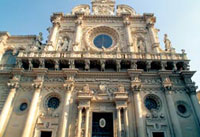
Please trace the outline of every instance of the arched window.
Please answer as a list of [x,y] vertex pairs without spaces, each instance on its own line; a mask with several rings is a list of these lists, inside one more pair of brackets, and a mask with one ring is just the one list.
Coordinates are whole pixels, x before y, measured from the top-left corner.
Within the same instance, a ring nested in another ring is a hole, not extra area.
[[16,55],[13,55],[13,51],[11,50],[7,50],[4,54],[1,60],[1,64],[10,65],[14,65],[16,62]]

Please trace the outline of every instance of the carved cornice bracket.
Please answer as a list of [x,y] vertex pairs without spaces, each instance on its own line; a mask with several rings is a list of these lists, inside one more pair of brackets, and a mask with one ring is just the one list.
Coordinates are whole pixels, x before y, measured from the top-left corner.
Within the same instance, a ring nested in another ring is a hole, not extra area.
[[129,13],[122,13],[121,15],[123,18],[123,22],[125,26],[127,26],[131,24],[130,19],[131,14]]
[[17,80],[13,80],[11,79],[7,84],[9,88],[14,89],[18,88],[19,86],[19,81]]
[[68,91],[72,91],[74,88],[74,81],[72,80],[65,80],[65,83],[63,85],[66,89]]
[[60,23],[63,16],[64,16],[63,13],[57,13],[53,14],[53,16],[51,18],[51,23],[52,21],[53,25],[57,25],[60,26]]
[[156,22],[156,17],[154,17],[154,14],[149,13],[151,14],[144,13],[144,15],[143,15],[145,20],[146,20],[147,27],[153,27]]
[[163,89],[164,87],[165,91],[169,91],[172,90],[172,84],[171,80],[167,77],[163,80],[162,85],[163,83]]
[[63,74],[66,78],[68,81],[74,81],[74,79],[78,72],[78,69],[72,68],[64,68],[63,70]]
[[39,80],[34,80],[34,83],[31,85],[36,89],[41,89],[43,85],[43,81]]
[[131,81],[131,87],[133,91],[140,91],[142,87],[142,84],[140,79],[136,76],[134,79],[134,80]]

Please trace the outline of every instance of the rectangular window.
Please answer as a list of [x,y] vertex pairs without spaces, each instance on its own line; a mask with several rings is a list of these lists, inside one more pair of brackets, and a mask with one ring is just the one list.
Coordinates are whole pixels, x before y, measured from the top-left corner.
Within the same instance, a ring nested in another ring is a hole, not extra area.
[[164,137],[164,132],[153,132],[153,137]]
[[39,137],[52,137],[52,132],[50,131],[41,131],[41,136]]

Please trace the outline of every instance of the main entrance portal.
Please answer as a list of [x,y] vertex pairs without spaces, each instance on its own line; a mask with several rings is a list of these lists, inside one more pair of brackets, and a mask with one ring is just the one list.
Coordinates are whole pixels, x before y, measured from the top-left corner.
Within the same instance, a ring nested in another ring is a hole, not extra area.
[[95,113],[94,111],[92,121],[92,137],[113,137],[113,113]]

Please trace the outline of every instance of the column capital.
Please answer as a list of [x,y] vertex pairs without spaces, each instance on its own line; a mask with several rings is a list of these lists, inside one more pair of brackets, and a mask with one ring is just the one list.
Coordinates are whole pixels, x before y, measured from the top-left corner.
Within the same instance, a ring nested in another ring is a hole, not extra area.
[[146,21],[147,27],[149,27],[149,28],[154,26],[154,25],[156,21],[156,17],[154,17],[154,14],[148,13],[144,13],[144,15],[143,15]]
[[34,80],[34,83],[31,85],[36,89],[41,89],[43,85],[43,81],[40,81]]
[[137,75],[131,82],[131,87],[133,91],[140,91],[142,87],[142,85],[141,81],[138,77]]
[[65,80],[65,83],[63,85],[67,90],[68,91],[72,91],[72,90],[74,87],[74,81],[72,80]]
[[162,80],[163,87],[165,91],[171,91],[172,89],[172,83],[169,77],[167,77]]
[[194,85],[190,85],[186,86],[185,90],[188,95],[196,95],[196,91],[198,87]]
[[14,89],[19,87],[19,85],[20,77],[22,76],[18,75],[14,75],[12,79],[11,78],[7,84],[9,88]]
[[[62,68],[63,74],[66,78],[67,80],[74,81],[74,77],[77,75],[78,71],[78,69],[72,68],[64,68],[63,70]],[[74,60],[73,63],[74,65]]]
[[125,26],[129,26],[131,24],[130,19],[131,14],[129,13],[121,13],[121,14],[123,18],[123,22]]
[[8,87],[12,89],[15,89],[19,87],[19,82],[18,81],[14,81],[10,80],[11,81],[7,83]]
[[77,110],[83,110],[83,107],[81,106],[76,107],[79,109]]
[[63,14],[54,14],[51,18],[51,22],[52,22],[55,27],[56,25],[60,27],[61,17],[62,19]]
[[43,85],[44,77],[44,75],[38,75],[34,81],[33,79],[33,83],[32,86],[36,89],[41,89]]

